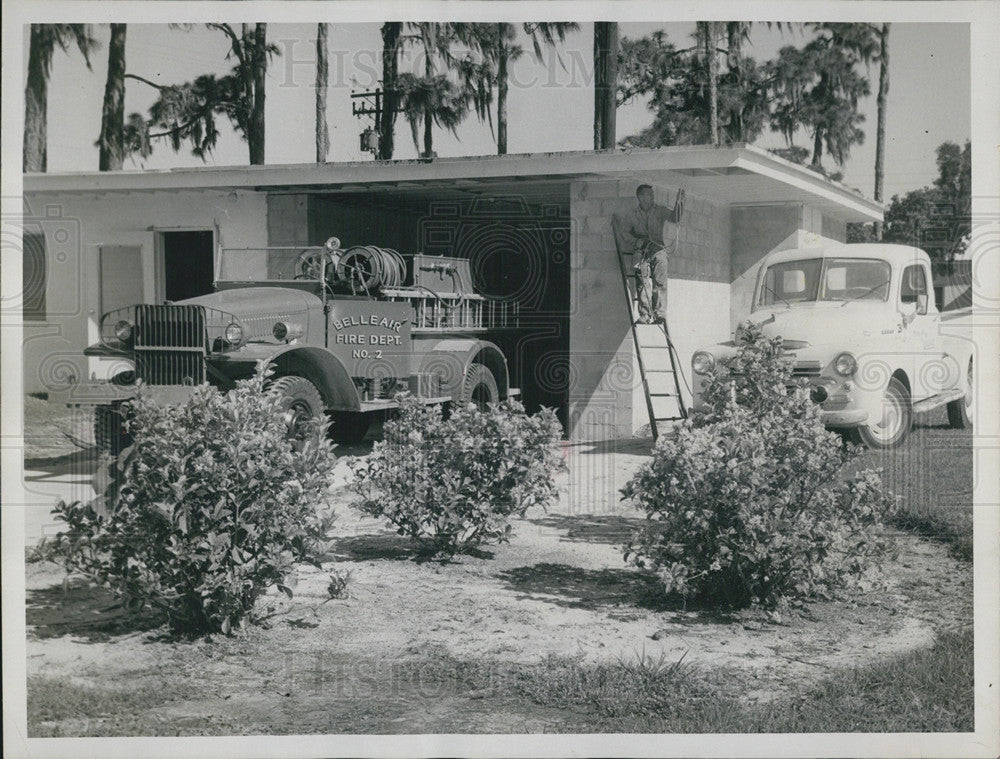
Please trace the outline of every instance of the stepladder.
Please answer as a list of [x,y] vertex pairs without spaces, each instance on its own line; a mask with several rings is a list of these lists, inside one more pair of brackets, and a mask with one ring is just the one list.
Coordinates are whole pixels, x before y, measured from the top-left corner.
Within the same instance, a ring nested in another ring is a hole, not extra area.
[[640,322],[637,305],[638,293],[634,293],[629,286],[630,274],[623,259],[619,254],[623,291],[626,301],[635,351],[652,435],[654,439],[673,427],[674,423],[688,417],[681,388],[679,370],[679,359],[666,320],[653,323]]

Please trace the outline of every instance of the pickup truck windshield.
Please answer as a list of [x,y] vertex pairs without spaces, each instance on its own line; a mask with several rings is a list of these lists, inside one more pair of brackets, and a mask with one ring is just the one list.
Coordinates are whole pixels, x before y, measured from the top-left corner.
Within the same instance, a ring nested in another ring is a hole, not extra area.
[[868,300],[885,301],[888,297],[891,270],[887,262],[875,259],[831,258],[812,258],[778,263],[768,267],[763,276],[755,305],[761,307],[783,304],[789,307],[793,304],[802,302]]

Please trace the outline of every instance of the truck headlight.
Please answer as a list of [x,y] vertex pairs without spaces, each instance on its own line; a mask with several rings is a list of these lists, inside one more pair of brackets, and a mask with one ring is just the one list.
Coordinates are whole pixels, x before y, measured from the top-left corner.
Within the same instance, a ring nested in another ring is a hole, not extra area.
[[132,337],[132,324],[126,320],[119,320],[114,327],[114,332],[117,339],[126,344]]
[[843,352],[837,355],[833,363],[834,370],[842,376],[849,376],[854,374],[857,369],[857,361],[854,355],[849,352]]
[[274,338],[280,342],[289,341],[299,338],[304,334],[304,330],[301,325],[279,321],[274,326],[272,332]]
[[698,351],[692,355],[692,368],[695,373],[705,375],[711,373],[715,367],[715,358],[711,353],[704,351]]
[[239,345],[243,339],[243,329],[240,324],[233,322],[227,326],[224,332],[224,338],[230,345]]

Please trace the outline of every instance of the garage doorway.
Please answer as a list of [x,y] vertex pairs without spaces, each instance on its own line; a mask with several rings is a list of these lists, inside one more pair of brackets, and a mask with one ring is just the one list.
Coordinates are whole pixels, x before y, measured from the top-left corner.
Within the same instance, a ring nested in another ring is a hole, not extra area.
[[214,232],[210,230],[159,231],[158,247],[159,253],[158,266],[159,270],[158,285],[160,300],[179,301],[213,292],[214,270]]

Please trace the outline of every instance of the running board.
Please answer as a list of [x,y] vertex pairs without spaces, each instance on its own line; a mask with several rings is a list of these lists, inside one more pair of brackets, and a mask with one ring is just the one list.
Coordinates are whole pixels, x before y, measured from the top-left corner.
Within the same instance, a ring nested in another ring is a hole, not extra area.
[[923,413],[934,409],[946,404],[963,398],[965,394],[964,390],[960,389],[954,389],[933,396],[915,403],[912,406],[913,413]]

